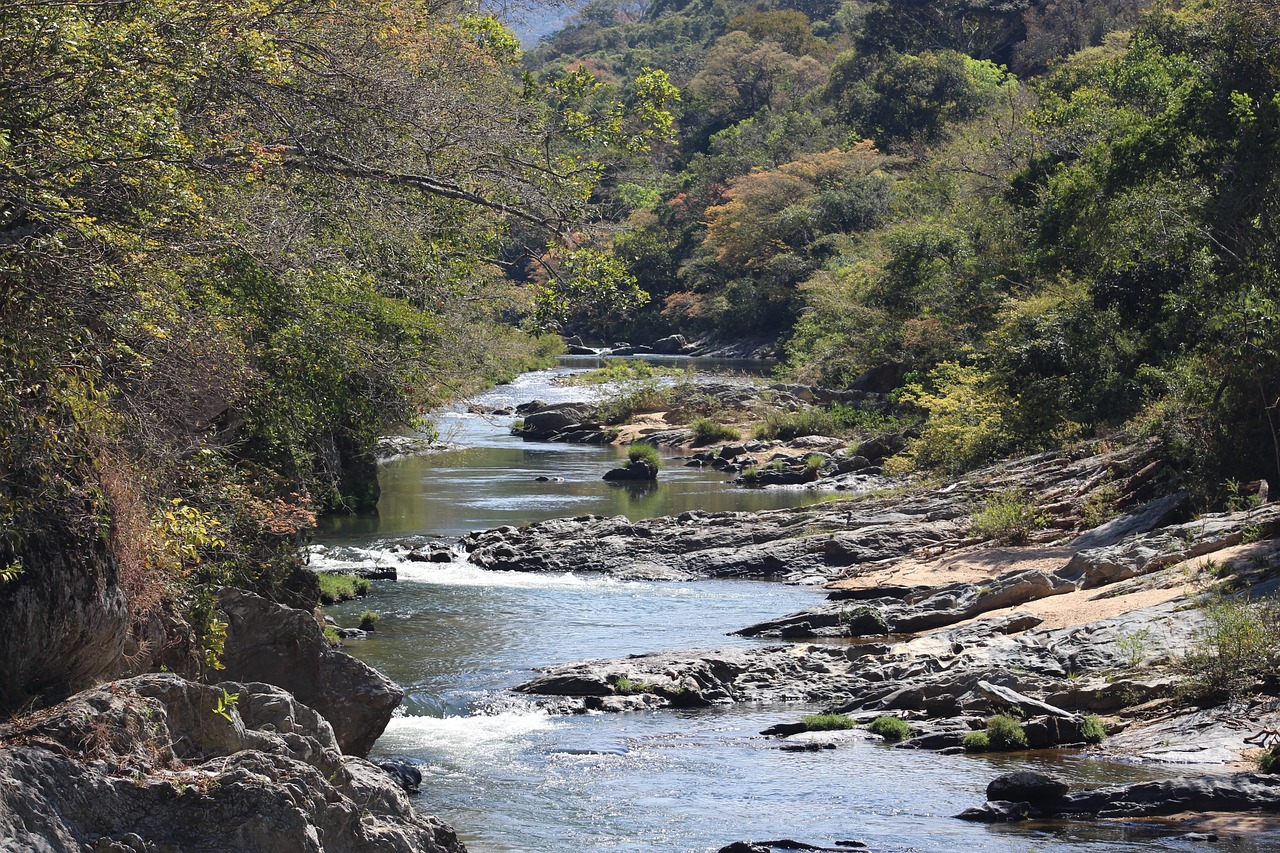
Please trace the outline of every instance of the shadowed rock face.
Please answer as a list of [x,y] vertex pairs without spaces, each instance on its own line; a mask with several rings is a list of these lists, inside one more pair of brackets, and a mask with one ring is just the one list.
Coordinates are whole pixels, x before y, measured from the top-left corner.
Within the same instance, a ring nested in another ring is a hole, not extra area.
[[222,661],[225,667],[221,674],[231,680],[249,680],[265,682],[286,689],[301,702],[319,711],[331,725],[343,753],[364,756],[382,733],[404,692],[387,678],[359,660],[330,647],[311,612],[284,607],[242,590],[226,588],[218,593],[219,608],[229,626]]
[[141,676],[82,693],[65,703],[0,727],[0,777],[11,782],[0,787],[0,837],[6,850],[91,850],[115,853],[226,853],[349,853],[381,851],[388,853],[466,853],[450,827],[435,818],[417,815],[391,776],[366,761],[341,755],[332,729],[321,716],[276,687],[260,683],[200,685],[169,674]]
[[56,551],[43,554],[39,564],[28,563],[26,570],[0,589],[0,713],[19,707],[28,697],[42,695],[55,698],[110,674],[118,667],[129,626],[128,605],[119,584],[117,568],[104,543],[98,540],[82,549],[61,545]]

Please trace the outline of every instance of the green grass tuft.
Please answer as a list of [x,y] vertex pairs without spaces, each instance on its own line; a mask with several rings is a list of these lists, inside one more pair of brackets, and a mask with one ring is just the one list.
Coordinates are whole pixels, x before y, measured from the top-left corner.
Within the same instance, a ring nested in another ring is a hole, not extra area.
[[320,599],[322,605],[329,605],[366,596],[370,590],[370,583],[367,579],[353,576],[319,572],[317,576],[321,590]]
[[718,423],[707,418],[697,418],[690,423],[694,438],[694,444],[701,445],[721,441],[736,441],[740,439],[740,433],[731,427]]
[[869,731],[882,737],[888,742],[899,742],[911,736],[911,728],[904,720],[893,716],[881,716],[872,721],[868,727]]
[[629,446],[627,454],[628,458],[628,465],[640,461],[649,462],[654,468],[661,469],[663,460],[657,448],[652,445],[644,443],[634,443]]
[[845,730],[854,728],[855,724],[851,718],[843,714],[833,713],[825,713],[805,716],[802,721],[808,731],[824,731]]

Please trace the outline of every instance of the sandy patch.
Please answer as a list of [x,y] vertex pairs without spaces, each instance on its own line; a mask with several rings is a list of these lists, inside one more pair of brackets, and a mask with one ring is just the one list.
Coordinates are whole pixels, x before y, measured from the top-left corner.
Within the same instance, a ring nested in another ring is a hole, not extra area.
[[838,580],[829,585],[832,589],[863,589],[884,586],[938,586],[959,582],[977,583],[1011,572],[1033,569],[1051,573],[1063,567],[1075,553],[1073,549],[1062,547],[1031,546],[1026,547],[992,548],[953,551],[939,557],[908,557],[886,566],[865,569],[856,576]]

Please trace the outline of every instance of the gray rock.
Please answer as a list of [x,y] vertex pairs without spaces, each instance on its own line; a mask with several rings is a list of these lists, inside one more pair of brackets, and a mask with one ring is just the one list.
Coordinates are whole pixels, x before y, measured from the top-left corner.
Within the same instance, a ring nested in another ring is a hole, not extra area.
[[1280,811],[1280,776],[1255,773],[1186,777],[1108,787],[1067,794],[1054,810],[1063,815],[1096,815],[1100,817],[1133,817],[1167,815],[1193,811],[1248,811],[1256,809],[1271,812]]
[[1016,708],[1022,715],[1037,714],[1042,714],[1070,719],[1074,719],[1077,715],[1073,713],[1024,695],[1010,688],[994,684],[984,680],[979,680],[976,685],[980,693],[995,702],[998,707]]
[[4,583],[0,595],[0,713],[18,706],[35,694],[60,695],[112,673],[119,668],[129,625],[128,603],[119,585],[118,568],[105,539],[94,538],[80,548],[49,549],[38,564],[28,552],[25,569],[14,580]]
[[1066,795],[1070,787],[1067,783],[1051,775],[1035,771],[1023,770],[1001,775],[988,784],[986,795],[989,801],[1024,801],[1039,805],[1048,802],[1056,802]]
[[955,816],[959,819],[974,822],[991,823],[1016,822],[1037,816],[1030,803],[1013,801],[989,801],[983,805],[978,807],[968,809]]
[[652,481],[657,479],[658,468],[646,460],[639,459],[630,462],[628,465],[607,471],[602,478],[607,481]]
[[281,606],[242,590],[226,588],[218,591],[218,607],[228,625],[222,661],[225,668],[221,673],[230,680],[265,682],[286,689],[305,704],[320,712],[332,725],[343,753],[364,756],[382,733],[403,694],[400,688],[363,662],[330,647],[312,613]]
[[281,689],[260,683],[200,685],[168,673],[124,680],[82,693],[34,718],[9,722],[5,734],[22,746],[0,747],[0,837],[6,850],[88,850],[222,853],[229,850],[251,853],[351,853],[376,849],[390,853],[465,853],[451,828],[434,818],[416,815],[405,795],[385,773],[362,759],[342,756],[327,721]]
[[1117,517],[1084,533],[1072,540],[1071,547],[1083,550],[1113,545],[1136,534],[1167,525],[1186,513],[1190,504],[1189,496],[1183,491],[1150,502],[1134,512]]

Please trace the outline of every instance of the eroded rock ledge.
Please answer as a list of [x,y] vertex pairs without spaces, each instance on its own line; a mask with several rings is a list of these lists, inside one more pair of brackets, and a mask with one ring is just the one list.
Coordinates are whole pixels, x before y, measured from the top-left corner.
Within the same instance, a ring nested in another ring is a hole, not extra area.
[[436,818],[418,815],[389,774],[363,759],[342,755],[332,728],[324,718],[280,688],[260,683],[195,684],[172,674],[153,674],[120,681],[80,693],[65,703],[0,725],[0,837],[6,850],[173,853],[243,851],[250,853],[411,853],[466,853],[451,829]]

